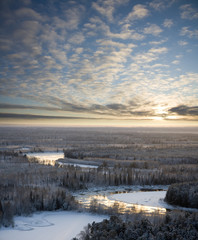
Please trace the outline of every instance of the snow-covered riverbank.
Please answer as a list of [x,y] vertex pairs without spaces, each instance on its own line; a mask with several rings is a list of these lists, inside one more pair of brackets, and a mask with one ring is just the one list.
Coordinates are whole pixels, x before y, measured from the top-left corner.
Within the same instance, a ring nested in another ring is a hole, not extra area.
[[30,240],[52,240],[56,239],[61,240],[70,240],[81,232],[88,223],[92,223],[94,221],[99,222],[108,217],[103,215],[95,215],[87,213],[82,213],[70,211],[69,212],[61,211],[54,212],[47,212],[35,213],[29,217],[14,217],[15,224],[15,228],[2,228],[0,231],[0,240],[23,240],[21,239]]

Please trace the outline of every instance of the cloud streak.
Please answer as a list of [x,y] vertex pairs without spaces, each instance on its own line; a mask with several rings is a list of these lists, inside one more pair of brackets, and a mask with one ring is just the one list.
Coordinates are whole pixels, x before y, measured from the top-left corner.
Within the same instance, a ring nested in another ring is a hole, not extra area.
[[25,105],[9,104],[0,104],[0,109],[31,109],[44,110],[55,111],[60,110],[59,108],[51,107],[35,106]]
[[198,116],[198,106],[194,106],[190,107],[185,105],[181,105],[170,109],[168,110],[172,113],[175,113],[179,115],[186,116]]
[[34,120],[37,119],[98,119],[96,118],[90,118],[78,117],[74,117],[58,116],[52,116],[40,115],[24,114],[20,114],[4,113],[0,113],[0,118],[6,118],[23,119],[27,119],[25,120],[30,119]]

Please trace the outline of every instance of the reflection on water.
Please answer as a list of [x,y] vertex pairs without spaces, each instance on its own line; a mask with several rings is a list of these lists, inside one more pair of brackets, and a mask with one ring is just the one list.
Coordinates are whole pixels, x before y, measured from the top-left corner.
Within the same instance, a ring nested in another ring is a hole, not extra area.
[[81,195],[76,197],[76,200],[86,209],[88,209],[96,207],[106,210],[107,209],[112,209],[112,212],[117,212],[122,214],[129,213],[144,213],[145,215],[158,214],[164,215],[166,212],[166,208],[161,207],[143,206],[145,205],[134,204],[122,202],[110,199],[109,198],[110,195],[98,195],[92,194],[94,195]]

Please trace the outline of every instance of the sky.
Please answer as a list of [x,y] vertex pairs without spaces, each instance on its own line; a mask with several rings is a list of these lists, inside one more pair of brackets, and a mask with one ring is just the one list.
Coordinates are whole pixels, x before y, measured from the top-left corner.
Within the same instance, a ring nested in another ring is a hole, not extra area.
[[198,126],[198,0],[153,0],[149,1],[127,0],[39,0],[0,0],[0,125],[10,124],[15,125],[102,126]]

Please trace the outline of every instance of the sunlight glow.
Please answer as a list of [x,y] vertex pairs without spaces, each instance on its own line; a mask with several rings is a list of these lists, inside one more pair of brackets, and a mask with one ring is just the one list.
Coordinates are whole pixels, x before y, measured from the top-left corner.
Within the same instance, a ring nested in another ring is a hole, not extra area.
[[156,121],[160,120],[164,120],[163,117],[158,117],[156,116],[151,118],[154,120],[158,120]]
[[172,115],[170,116],[166,116],[166,119],[174,120],[179,119],[181,119],[181,117]]
[[162,106],[158,106],[154,108],[152,109],[154,109],[156,114],[167,114],[168,113],[166,109],[167,108]]
[[156,213],[163,215],[166,213],[166,209],[162,207],[156,207],[141,205],[123,202],[110,199],[109,198],[108,196],[102,195],[94,195],[96,194],[88,196],[81,196],[77,197],[78,202],[84,206],[85,208],[89,209],[90,207],[95,208],[99,207],[100,205],[107,209],[111,207],[112,211],[118,212],[123,214],[126,213],[139,213],[143,212],[147,215],[153,214]]

